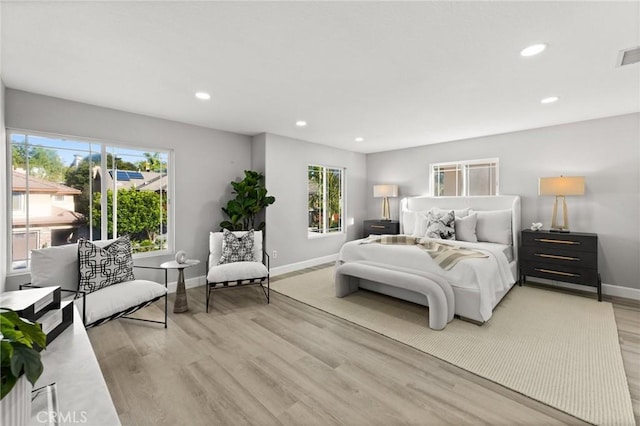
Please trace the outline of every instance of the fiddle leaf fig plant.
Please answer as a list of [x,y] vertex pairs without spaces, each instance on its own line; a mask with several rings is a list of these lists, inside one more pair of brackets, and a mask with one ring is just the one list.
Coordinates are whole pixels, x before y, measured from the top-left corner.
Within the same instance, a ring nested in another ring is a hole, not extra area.
[[221,209],[229,219],[220,223],[220,228],[231,230],[250,230],[248,229],[262,230],[265,226],[265,222],[256,223],[257,215],[264,209],[275,202],[275,197],[267,195],[267,190],[264,184],[264,175],[259,172],[248,170],[244,170],[245,176],[241,181],[232,181],[231,185],[233,188],[232,194],[235,194],[235,198],[228,201],[227,205]]
[[33,385],[43,372],[43,366],[39,350],[46,348],[46,336],[40,325],[23,319],[14,311],[2,308],[0,312],[0,319],[1,345],[0,349],[1,363],[1,399],[10,393],[19,378],[24,374],[29,382]]

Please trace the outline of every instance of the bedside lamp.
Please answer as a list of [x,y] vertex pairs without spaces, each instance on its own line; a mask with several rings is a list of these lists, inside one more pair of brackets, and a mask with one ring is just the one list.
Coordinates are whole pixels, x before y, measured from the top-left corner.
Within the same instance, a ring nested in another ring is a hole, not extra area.
[[382,220],[389,221],[390,219],[389,204],[388,197],[398,197],[398,185],[383,184],[381,185],[374,185],[373,190],[374,198],[383,198],[382,211]]
[[[583,176],[569,177],[559,176],[561,177],[553,177],[539,178],[539,195],[552,195],[556,197],[553,207],[552,218],[552,222],[550,231],[559,232],[569,232],[568,219],[568,214],[567,205],[565,200],[565,196],[583,195],[585,192],[585,179]],[[563,222],[560,226],[557,223],[557,215],[558,203],[560,199],[562,200]]]

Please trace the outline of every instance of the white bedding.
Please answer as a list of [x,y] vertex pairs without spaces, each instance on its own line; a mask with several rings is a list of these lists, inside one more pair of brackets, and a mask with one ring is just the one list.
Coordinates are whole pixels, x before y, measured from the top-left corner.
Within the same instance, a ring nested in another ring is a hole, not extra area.
[[443,277],[454,287],[478,289],[480,294],[480,313],[483,320],[488,320],[492,315],[492,309],[496,302],[496,293],[508,290],[515,281],[504,249],[512,247],[499,244],[487,243],[474,243],[461,241],[443,240],[433,240],[468,248],[472,248],[486,253],[489,257],[465,259],[459,262],[450,270],[446,271],[439,267],[424,250],[416,246],[406,245],[361,244],[362,240],[351,241],[344,244],[339,254],[338,262],[360,261],[364,260],[377,263],[382,266],[386,264],[436,274]]

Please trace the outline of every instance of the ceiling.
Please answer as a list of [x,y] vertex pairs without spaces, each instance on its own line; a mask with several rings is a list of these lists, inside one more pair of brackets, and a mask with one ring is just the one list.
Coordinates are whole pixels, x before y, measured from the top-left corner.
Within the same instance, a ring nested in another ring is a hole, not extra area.
[[[382,151],[501,133],[640,111],[640,64],[617,67],[619,50],[640,45],[640,2],[509,2],[489,1],[467,2],[166,2],[88,1],[62,2],[2,1],[2,78],[6,87],[248,135],[267,132],[364,153]],[[549,48],[540,55],[524,58],[519,53],[525,46],[543,41]],[[209,102],[194,98],[196,90],[211,93]],[[561,97],[557,103],[543,105],[539,100],[552,95]],[[309,122],[305,128],[295,127],[297,119]]]

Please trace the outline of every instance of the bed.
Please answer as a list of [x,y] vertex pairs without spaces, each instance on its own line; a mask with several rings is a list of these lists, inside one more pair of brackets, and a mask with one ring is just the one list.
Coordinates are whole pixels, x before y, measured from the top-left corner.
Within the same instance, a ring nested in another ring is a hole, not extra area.
[[[367,239],[351,241],[344,244],[339,253],[335,273],[336,297],[344,297],[360,288],[366,289],[427,306],[429,306],[429,327],[437,330],[443,329],[455,316],[478,323],[483,323],[490,319],[494,308],[513,286],[518,276],[518,245],[521,226],[520,196],[499,196],[449,197],[432,197],[424,196],[403,198],[400,204],[400,237],[410,240],[411,236],[422,243],[426,240],[431,244],[453,245],[483,255],[475,258],[463,258],[446,271],[424,253],[423,246],[387,244],[377,244],[381,238],[371,237]],[[455,211],[456,223],[455,228],[459,238],[468,241],[432,238],[417,238],[424,236],[425,216],[428,212],[446,212]],[[476,233],[477,243],[470,234],[471,230]],[[473,230],[470,225],[473,218]]]

